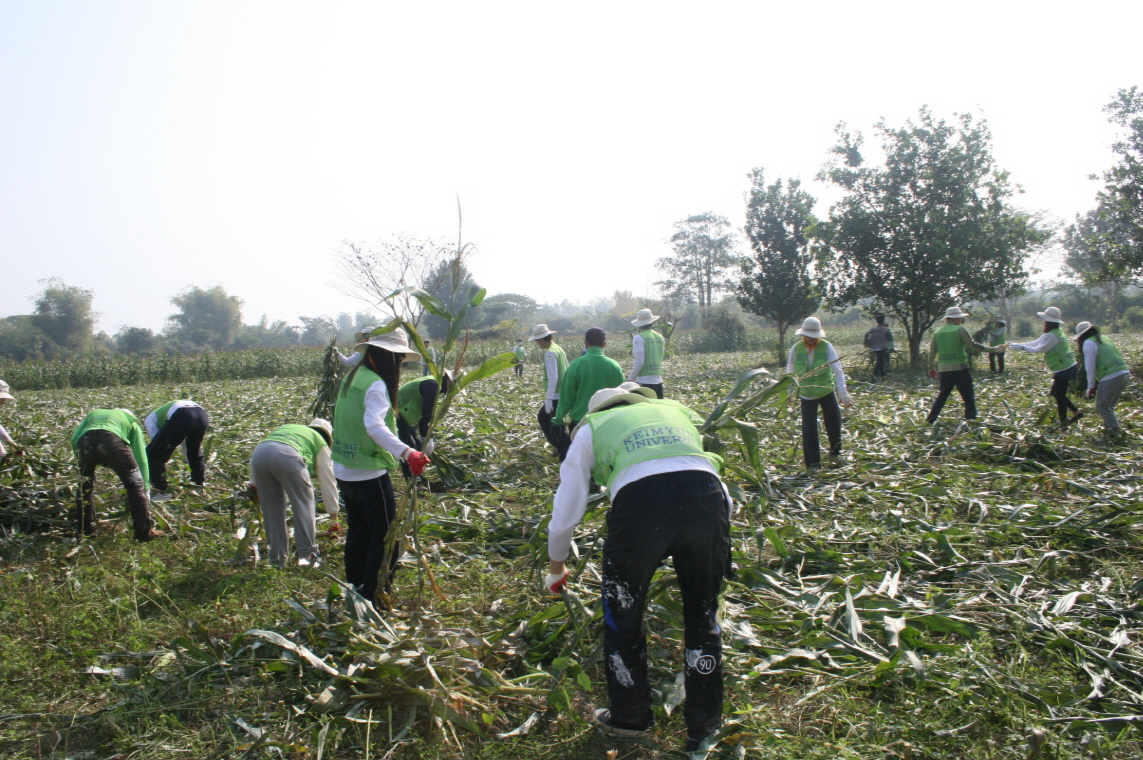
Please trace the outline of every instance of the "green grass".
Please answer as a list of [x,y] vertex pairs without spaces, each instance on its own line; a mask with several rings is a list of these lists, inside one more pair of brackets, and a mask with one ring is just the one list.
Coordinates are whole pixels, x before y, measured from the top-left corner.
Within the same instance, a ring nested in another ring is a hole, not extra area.
[[[578,561],[570,612],[537,593],[545,550],[542,530],[558,470],[534,422],[539,396],[537,367],[521,383],[505,373],[471,387],[455,406],[437,446],[449,490],[420,496],[421,540],[443,600],[412,565],[401,570],[393,633],[340,615],[338,539],[322,534],[327,567],[315,573],[231,562],[240,546],[234,531],[257,512],[238,497],[251,449],[272,426],[304,419],[316,377],[21,393],[0,415],[28,453],[0,467],[0,515],[28,515],[0,543],[0,678],[0,755],[30,759],[55,742],[60,757],[318,757],[429,758],[602,758],[613,748],[620,758],[671,757],[683,739],[680,713],[660,714],[655,740],[644,745],[603,741],[585,722],[591,707],[606,701],[598,656],[597,574],[604,510],[593,511],[577,534]],[[1093,409],[1079,428],[1065,433],[1035,423],[1046,404],[1047,373],[1035,358],[1010,355],[1008,376],[976,378],[981,419],[963,426],[955,394],[935,429],[921,425],[934,386],[925,378],[902,374],[879,386],[852,379],[855,406],[846,414],[845,461],[811,475],[803,471],[793,410],[777,405],[755,414],[767,479],[760,490],[732,477],[739,508],[732,527],[738,576],[728,587],[724,610],[728,716],[735,726],[717,756],[763,758],[1028,758],[1036,731],[1048,731],[1040,757],[1138,758],[1143,747],[1130,721],[1105,719],[1140,714],[1140,559],[1140,388],[1131,386],[1119,409],[1132,438],[1123,446],[1102,443]],[[99,493],[106,533],[77,543],[64,528],[75,476],[66,436],[88,408],[123,405],[141,414],[168,399],[190,396],[212,412],[208,490],[163,504],[178,540],[132,543],[117,490],[104,476]],[[758,355],[722,354],[678,357],[666,367],[668,394],[706,413]],[[679,660],[678,596],[666,581],[649,606],[653,684],[668,702]],[[539,712],[529,735],[505,740],[475,736],[457,717],[435,722],[396,687],[403,679],[429,693],[457,694],[449,706],[487,734],[509,731]],[[341,669],[353,659],[363,665],[357,681],[331,678],[288,651],[242,632],[276,630]],[[329,686],[353,695],[386,694],[321,713],[310,701]],[[1141,356],[1138,336],[1119,336],[1130,362]],[[839,337],[839,352],[856,361],[858,338]],[[536,687],[540,695],[505,689],[497,677]],[[411,651],[396,671],[376,657]],[[907,620],[893,645],[884,618]],[[730,460],[742,464],[735,440],[724,437]],[[485,662],[487,673],[465,672],[465,660]],[[426,661],[448,688],[433,685]],[[114,672],[85,676],[91,666]]]

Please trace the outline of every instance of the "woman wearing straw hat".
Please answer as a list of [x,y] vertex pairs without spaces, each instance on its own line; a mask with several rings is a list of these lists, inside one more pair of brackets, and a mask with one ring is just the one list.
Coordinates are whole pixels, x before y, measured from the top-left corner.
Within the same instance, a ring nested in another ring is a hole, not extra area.
[[568,365],[565,351],[553,340],[557,331],[549,329],[545,323],[533,327],[529,337],[543,353],[542,364],[544,371],[544,401],[537,413],[537,421],[545,437],[555,450],[560,461],[564,461],[570,441],[570,435],[566,426],[552,424],[560,399],[559,388]]
[[[801,424],[804,461],[807,467],[819,467],[821,456],[817,416],[820,407],[830,446],[829,457],[840,457],[842,420],[840,405],[849,408],[853,403],[847,391],[845,376],[838,356],[833,346],[823,339],[825,335],[819,319],[809,316],[794,334],[803,338],[790,348],[786,371],[798,379],[798,393],[801,405]],[[791,396],[795,393],[791,386]]]
[[[1052,306],[1041,312],[1037,312],[1037,316],[1044,320],[1042,335],[1034,341],[1026,343],[1010,343],[1008,348],[1029,353],[1042,353],[1048,366],[1052,373],[1053,381],[1048,395],[1056,399],[1060,426],[1064,429],[1084,416],[1084,412],[1078,410],[1068,396],[1068,385],[1078,374],[1078,364],[1062,331],[1063,319],[1059,308]],[[1068,412],[1073,412],[1072,416],[1068,418]]]
[[565,564],[575,527],[585,514],[591,480],[608,487],[611,502],[602,562],[603,645],[610,707],[595,710],[595,720],[605,734],[633,738],[652,729],[652,694],[648,679],[647,640],[643,618],[648,589],[657,568],[670,555],[683,599],[686,751],[694,751],[720,725],[723,702],[722,651],[717,599],[730,566],[729,519],[731,501],[719,477],[721,458],[705,452],[697,426],[703,419],[677,402],[656,400],[652,390],[627,383],[599,390],[589,400],[588,411],[574,436],[553,502],[548,543],[550,565],[543,589],[556,594],[568,582]]
[[289,535],[286,518],[287,502],[292,508],[296,555],[299,566],[316,568],[322,565],[316,534],[315,497],[312,479],[315,475],[319,480],[327,512],[336,520],[339,510],[339,494],[331,457],[332,425],[326,420],[317,417],[307,425],[287,424],[272,431],[254,450],[250,461],[251,479],[263,516],[263,525],[269,545],[268,560],[273,567],[285,568],[289,547]]
[[930,345],[930,378],[939,379],[939,390],[926,419],[928,424],[934,424],[954,387],[958,392],[964,405],[965,419],[971,420],[977,417],[973,380],[968,355],[969,348],[984,353],[1002,353],[1007,345],[988,346],[975,342],[963,325],[964,320],[970,315],[954,305],[946,310],[944,325],[934,331]]
[[1110,439],[1122,436],[1122,430],[1115,414],[1114,409],[1131,376],[1125,360],[1111,340],[1101,335],[1099,329],[1085,320],[1076,326],[1077,345],[1083,357],[1087,380],[1086,398],[1095,400],[1096,411],[1102,419],[1105,433]]
[[[389,473],[402,461],[406,462],[414,476],[419,476],[430,461],[427,456],[400,441],[397,435],[395,402],[397,398],[402,362],[420,358],[419,354],[409,349],[406,333],[399,328],[389,333],[372,337],[354,347],[363,353],[361,362],[343,379],[335,408],[332,455],[337,483],[345,508],[347,527],[345,550],[346,578],[367,601],[375,602],[379,590],[387,594],[399,553],[388,554],[387,533],[396,515],[396,497]],[[388,602],[383,598],[377,603],[388,609]],[[380,578],[382,568],[386,568],[384,578]]]
[[649,308],[642,308],[636,314],[636,318],[630,322],[638,329],[632,338],[633,366],[627,378],[628,382],[637,382],[640,386],[649,388],[655,391],[657,398],[662,399],[664,395],[661,370],[665,347],[664,337],[652,328],[652,324],[659,319]]

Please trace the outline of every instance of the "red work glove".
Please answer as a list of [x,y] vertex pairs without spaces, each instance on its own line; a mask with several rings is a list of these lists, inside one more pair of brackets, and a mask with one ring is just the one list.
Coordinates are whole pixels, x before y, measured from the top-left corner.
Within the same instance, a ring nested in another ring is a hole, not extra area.
[[256,503],[260,503],[260,499],[257,487],[252,483],[248,483],[248,493],[250,500]]
[[929,375],[931,379],[937,379],[938,377],[938,372],[935,370],[930,369],[932,370],[929,371]]
[[1086,398],[1091,399],[1095,397],[1096,392],[1096,388],[1091,388],[1086,391]]
[[425,468],[431,461],[426,455],[419,451],[412,450],[408,454],[405,460],[414,476],[421,476]]
[[547,574],[544,580],[544,586],[547,591],[552,594],[558,595],[563,588],[566,587],[568,580],[568,572],[566,569],[561,575]]

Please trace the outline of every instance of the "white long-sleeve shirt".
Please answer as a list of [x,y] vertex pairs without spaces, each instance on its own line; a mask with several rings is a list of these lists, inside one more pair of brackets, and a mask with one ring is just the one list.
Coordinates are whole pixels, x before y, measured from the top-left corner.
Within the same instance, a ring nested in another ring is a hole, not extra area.
[[559,374],[557,354],[549,349],[545,351],[543,359],[545,365],[548,382],[545,399],[549,401],[555,401],[559,399]]
[[[1056,346],[1060,340],[1058,336],[1052,333],[1043,333],[1039,337],[1032,341],[1025,343],[1009,343],[1008,348],[1029,353],[1046,353]],[[1077,363],[1073,361],[1073,363],[1064,369],[1068,369]]]
[[[373,441],[395,457],[399,459],[408,448],[386,424],[386,417],[391,407],[387,386],[381,379],[368,386],[365,395],[364,404],[365,408],[364,419],[366,432]],[[386,473],[387,469],[354,469],[335,462],[333,466],[336,478],[345,481],[363,481],[380,477]]]
[[347,367],[353,367],[360,363],[363,356],[361,352],[356,352],[351,355],[347,356],[338,351],[337,353],[340,362]]
[[[157,419],[157,409],[148,415],[144,420],[144,426],[150,438],[154,439],[158,434],[160,430]],[[167,416],[168,420],[177,410],[188,407],[201,407],[195,402],[187,400],[179,400],[172,403],[168,411]]]
[[4,427],[0,424],[0,457],[6,456],[6,450],[4,446],[4,442],[14,445],[14,441],[10,436]]
[[315,470],[321,487],[322,499],[328,515],[335,517],[339,514],[339,492],[329,447],[323,445],[315,459]]
[[[832,344],[827,344],[826,360],[830,366],[834,375],[838,397],[842,403],[852,403],[848,393],[845,378],[838,355]],[[789,351],[786,373],[791,375],[795,374],[795,353],[797,346],[796,342]],[[823,344],[819,343],[814,349],[808,349],[807,362],[814,352]],[[812,397],[804,396],[798,396],[803,399],[812,400]],[[790,394],[794,393],[792,385]]]
[[[550,560],[566,561],[575,527],[582,519],[586,510],[592,472],[595,462],[591,426],[583,425],[577,429],[567,455],[560,469],[560,484],[554,497],[552,517],[549,523],[548,551]],[[654,459],[637,463],[621,470],[614,479],[609,496],[613,500],[623,487],[638,480],[661,473],[690,470],[708,472],[717,476],[717,472],[708,458],[700,456],[679,456]],[[727,492],[728,510],[731,503]]]
[[652,385],[662,383],[662,375],[641,375],[642,370],[645,362],[645,344],[642,335],[637,333],[633,336],[632,343],[632,350],[634,363],[631,371],[628,376],[627,380],[643,384]]
[[[1096,368],[1099,349],[1099,345],[1095,340],[1090,339],[1083,341],[1083,355],[1086,375],[1087,377],[1087,388],[1090,390],[1095,388],[1097,383]],[[1098,378],[1100,381],[1130,374],[1129,370],[1126,369],[1110,374],[1103,378]]]

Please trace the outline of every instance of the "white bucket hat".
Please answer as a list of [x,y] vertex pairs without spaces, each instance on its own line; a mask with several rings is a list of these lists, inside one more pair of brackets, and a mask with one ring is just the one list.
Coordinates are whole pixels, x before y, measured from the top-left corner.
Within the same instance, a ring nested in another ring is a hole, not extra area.
[[358,342],[368,341],[372,332],[377,328],[374,326],[363,326],[354,336],[354,340]]
[[333,428],[328,420],[321,418],[314,418],[308,425],[308,427],[324,431],[332,440]]
[[816,338],[822,338],[826,335],[822,329],[820,319],[813,317],[807,317],[800,328],[795,331],[795,335]]
[[659,316],[653,314],[650,308],[643,308],[638,311],[635,316],[635,319],[631,321],[632,325],[637,327],[651,324],[655,321],[659,319]]
[[0,380],[0,399],[15,399],[10,393],[10,387],[8,383],[4,381]]
[[358,349],[363,349],[371,346],[394,353],[404,354],[404,359],[408,360],[421,357],[420,353],[410,350],[406,333],[403,329],[397,328],[391,332],[369,338],[368,340],[357,343],[353,348]]
[[966,318],[970,316],[968,312],[962,311],[959,306],[948,307],[944,316],[945,319]]
[[588,408],[588,414],[598,412],[624,402],[633,403],[646,403],[657,397],[653,390],[641,387],[634,383],[625,383],[617,387],[601,389],[593,394],[589,401]]
[[1075,336],[1078,337],[1082,335],[1087,331],[1093,326],[1091,322],[1087,321],[1083,321],[1076,325],[1075,330]]
[[1062,317],[1062,314],[1059,308],[1052,306],[1046,308],[1044,312],[1037,312],[1037,316],[1047,322],[1052,322],[1062,324],[1064,321]]
[[546,324],[540,324],[533,327],[530,334],[529,339],[534,341],[542,339],[550,335],[557,333],[557,331],[549,329]]

